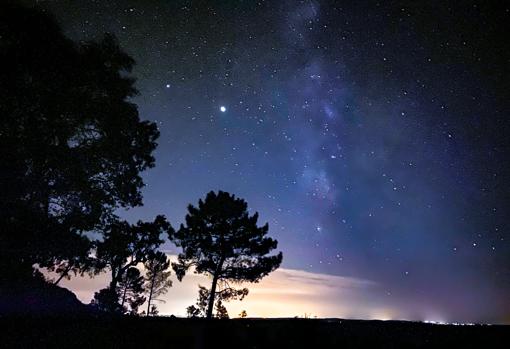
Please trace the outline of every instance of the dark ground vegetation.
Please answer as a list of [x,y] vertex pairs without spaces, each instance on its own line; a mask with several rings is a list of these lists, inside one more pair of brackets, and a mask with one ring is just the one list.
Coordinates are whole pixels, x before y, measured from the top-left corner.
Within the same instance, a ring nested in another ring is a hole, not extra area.
[[228,320],[186,319],[163,317],[146,318],[125,316],[121,317],[92,317],[42,317],[4,318],[0,320],[4,339],[2,344],[7,347],[26,348],[54,348],[58,347],[91,348],[107,347],[112,348],[223,348],[229,347],[246,348],[450,348],[506,348],[510,340],[510,327],[497,325],[453,326],[400,321],[367,321],[332,319],[240,319]]

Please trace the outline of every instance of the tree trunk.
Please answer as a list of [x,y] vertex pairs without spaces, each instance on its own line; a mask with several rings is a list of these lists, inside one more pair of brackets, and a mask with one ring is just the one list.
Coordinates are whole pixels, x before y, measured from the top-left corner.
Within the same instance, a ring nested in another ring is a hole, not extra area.
[[214,306],[215,290],[217,285],[218,277],[216,273],[213,278],[213,280],[210,292],[208,306],[206,317],[207,319],[211,319],[212,318],[213,304]]
[[58,284],[64,277],[68,275],[68,274],[71,269],[71,268],[69,265],[66,269],[54,283],[54,285],[58,285]]
[[208,307],[206,317],[207,319],[211,319],[213,310],[215,296],[215,292],[217,285],[217,284],[222,267],[224,261],[224,257],[222,256],[217,266],[215,273],[214,272],[213,280],[210,292]]
[[67,273],[62,273],[58,279],[54,282],[54,285],[58,285],[58,284],[64,277]]
[[109,287],[111,290],[115,290],[117,285],[117,275],[113,270],[112,273],[112,280],[110,282]]
[[147,314],[148,317],[150,312],[150,307],[152,298],[153,290],[154,286],[155,278],[156,275],[153,275],[153,277],[151,281],[151,285],[148,299]]
[[122,310],[124,307],[124,306],[126,299],[126,295],[128,286],[126,285],[125,285],[123,293],[122,301],[121,306]]
[[122,277],[126,270],[126,268],[119,267],[117,268],[112,268],[112,279],[110,283],[110,289],[115,290],[119,281]]

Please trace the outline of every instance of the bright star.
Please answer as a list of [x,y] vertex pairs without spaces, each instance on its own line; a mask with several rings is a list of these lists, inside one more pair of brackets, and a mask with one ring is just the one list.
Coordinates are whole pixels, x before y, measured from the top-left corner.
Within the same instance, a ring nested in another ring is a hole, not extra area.
[[224,113],[225,111],[226,113],[226,107],[224,106],[220,106],[220,111]]

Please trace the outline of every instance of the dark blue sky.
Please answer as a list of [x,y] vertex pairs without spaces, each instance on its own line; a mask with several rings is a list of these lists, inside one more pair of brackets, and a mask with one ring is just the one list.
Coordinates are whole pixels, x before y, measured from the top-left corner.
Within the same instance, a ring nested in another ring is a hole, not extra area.
[[187,203],[194,203],[209,190],[227,190],[241,197],[270,224],[270,234],[279,240],[285,267],[372,280],[381,285],[381,301],[396,304],[417,320],[421,309],[440,309],[445,318],[458,321],[510,321],[510,268],[508,139],[509,46],[503,24],[509,20],[509,8],[492,3],[492,7],[469,1],[434,1],[410,6],[405,2],[327,1],[41,1],[37,3],[54,14],[68,35],[75,39],[95,39],[105,31],[115,33],[122,47],[138,61],[134,72],[141,95],[135,99],[142,118],[157,121],[161,132],[155,168],[145,173],[144,206],[125,213],[125,217],[148,219],[162,212],[176,225],[183,220]]

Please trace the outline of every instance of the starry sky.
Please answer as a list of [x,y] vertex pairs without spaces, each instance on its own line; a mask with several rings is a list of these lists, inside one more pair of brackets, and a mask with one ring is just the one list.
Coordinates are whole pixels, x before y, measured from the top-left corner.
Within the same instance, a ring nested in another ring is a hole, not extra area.
[[[308,311],[324,316],[370,317],[354,311],[368,305],[391,310],[392,318],[473,322],[510,322],[509,167],[509,74],[510,46],[505,36],[510,14],[508,3],[466,1],[186,1],[22,1],[45,9],[56,17],[69,37],[78,40],[98,39],[104,32],[114,33],[125,50],[138,62],[133,72],[140,95],[135,98],[141,118],[156,121],[161,132],[155,168],[145,173],[144,206],[120,213],[129,220],[148,219],[164,213],[175,227],[183,220],[187,203],[195,203],[210,190],[226,190],[246,199],[251,210],[260,212],[261,222],[269,222],[271,235],[277,239],[284,254],[283,271],[299,272],[305,289],[313,280],[353,289],[354,300],[339,292],[326,297],[335,313],[313,308],[313,302],[307,303]],[[352,312],[344,315],[338,307],[347,302],[354,304]],[[179,250],[167,243],[167,252],[175,254]],[[347,286],[338,280],[356,280]]]

